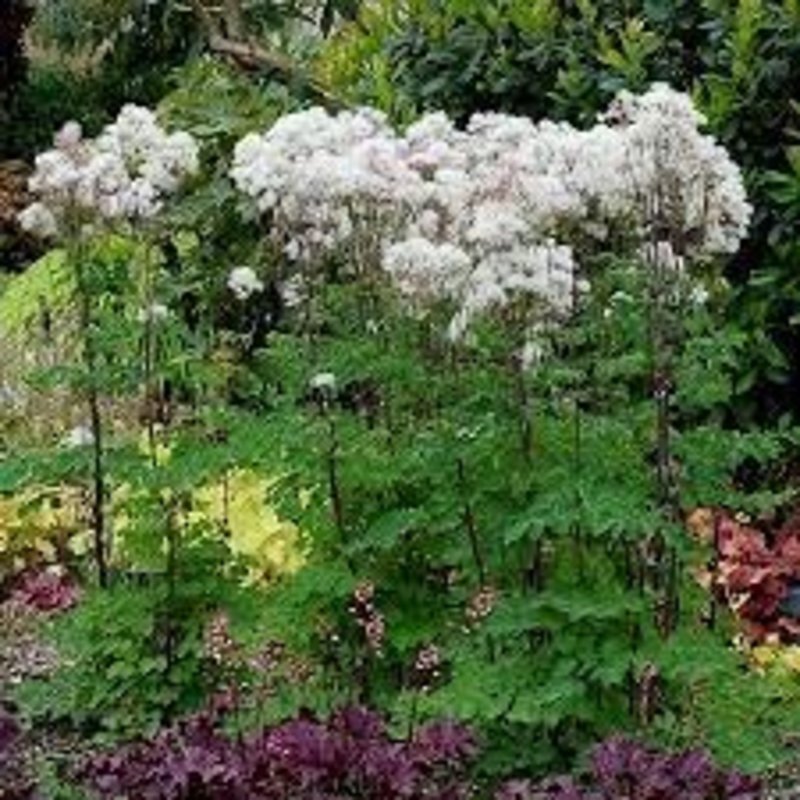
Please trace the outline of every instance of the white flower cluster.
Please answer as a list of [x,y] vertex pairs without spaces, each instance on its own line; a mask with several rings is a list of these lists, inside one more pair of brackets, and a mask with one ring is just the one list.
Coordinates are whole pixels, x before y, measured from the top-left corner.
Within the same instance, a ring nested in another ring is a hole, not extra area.
[[707,120],[694,107],[690,98],[662,84],[657,84],[647,93],[639,97],[623,91],[603,118],[619,131],[625,143],[622,171],[626,181],[625,200],[636,213],[640,225],[650,242],[668,241],[682,256],[695,257],[710,254],[731,254],[736,252],[747,231],[752,212],[739,168],[731,159],[727,151],[711,137],[698,132]]
[[359,223],[362,235],[367,235],[366,227],[373,231],[383,230],[381,210],[394,214],[398,204],[403,202],[405,189],[413,189],[415,174],[407,162],[402,143],[381,113],[367,108],[332,116],[321,107],[284,116],[264,135],[250,134],[237,144],[231,175],[240,190],[255,199],[259,210],[273,215],[276,230],[284,237],[287,256],[293,260],[307,260],[350,242]]
[[89,427],[85,425],[78,425],[66,434],[61,441],[61,446],[67,449],[73,449],[87,447],[94,444],[94,435]]
[[475,315],[522,295],[538,300],[548,316],[558,318],[569,312],[585,284],[578,279],[575,246],[609,248],[611,231],[621,229],[649,263],[648,254],[670,252],[674,263],[735,251],[746,232],[751,214],[740,171],[723,148],[700,130],[704,121],[687,97],[659,83],[641,97],[622,93],[594,127],[583,132],[569,125],[497,114],[478,114],[462,132],[442,113],[428,114],[401,135],[391,129],[382,115],[368,109],[333,116],[318,108],[286,116],[264,135],[251,134],[237,145],[232,176],[238,188],[255,200],[260,211],[271,216],[272,229],[290,258],[308,262],[338,249],[350,254],[357,272],[383,268],[407,297],[418,300],[451,299],[459,308],[450,334],[460,336]]
[[141,324],[148,324],[155,327],[169,319],[170,313],[168,307],[162,303],[154,302],[138,311],[136,317],[137,321]]
[[261,293],[264,289],[264,285],[252,268],[248,267],[237,267],[230,272],[227,283],[228,287],[234,294],[238,300],[244,301],[254,294]]
[[51,238],[65,234],[68,220],[91,221],[133,220],[153,217],[159,212],[164,198],[177,190],[184,179],[198,170],[198,146],[193,137],[185,132],[168,133],[160,126],[154,113],[146,108],[129,105],[123,108],[118,118],[95,139],[85,139],[79,123],[68,123],[55,138],[54,148],[38,156],[29,185],[30,190],[38,199],[20,214],[20,223],[24,229],[43,238]]

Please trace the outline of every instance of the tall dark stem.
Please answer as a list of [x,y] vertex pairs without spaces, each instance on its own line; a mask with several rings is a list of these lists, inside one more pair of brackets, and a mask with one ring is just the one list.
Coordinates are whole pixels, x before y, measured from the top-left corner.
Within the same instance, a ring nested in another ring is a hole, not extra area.
[[[656,439],[656,477],[659,503],[666,520],[671,523],[680,522],[680,502],[673,466],[671,427],[671,398],[674,390],[672,378],[672,346],[670,340],[678,321],[670,311],[670,292],[674,291],[676,277],[673,273],[673,265],[662,263],[658,250],[660,242],[654,237],[649,268],[649,327],[652,367],[652,388],[655,407]],[[676,629],[680,611],[679,582],[679,561],[675,548],[668,546],[661,534],[655,543],[655,552],[658,559],[659,582],[663,595],[659,617],[659,626],[663,635],[668,637]],[[675,253],[683,251],[681,237],[663,216],[664,200],[657,194],[653,199],[653,218],[659,222],[655,229],[673,231],[669,241]]]
[[88,409],[92,444],[92,484],[91,521],[93,536],[93,548],[100,586],[104,588],[108,586],[109,581],[105,510],[106,484],[104,457],[104,437],[102,413],[97,382],[97,354],[93,328],[93,315],[92,292],[86,274],[83,249],[80,245],[80,233],[73,238],[75,244],[69,249],[74,268],[78,295],[79,321],[82,339],[84,368],[86,372],[85,401]]
[[175,500],[168,500],[165,507],[166,521],[166,569],[167,591],[164,659],[165,657],[165,674],[168,678],[174,669],[177,658],[178,630],[177,626],[180,612],[177,606],[178,572],[180,537],[180,532],[176,524]]
[[522,456],[526,466],[531,466],[533,454],[533,427],[530,394],[525,377],[525,371],[522,357],[519,355],[513,358],[513,364],[517,394],[517,401],[520,423],[520,445]]
[[480,586],[484,588],[487,584],[487,573],[479,541],[474,510],[469,498],[464,459],[459,457],[457,461],[457,469],[458,481],[463,500],[463,507],[462,518],[469,540],[473,558],[479,578]]
[[576,516],[572,532],[579,577],[582,581],[585,575],[585,566],[583,532],[581,513],[583,505],[583,500],[581,488],[583,465],[582,420],[581,405],[578,396],[574,400],[573,431],[573,478],[575,482],[575,508]]
[[338,452],[339,446],[334,417],[330,414],[328,418],[329,428],[329,442],[327,456],[327,468],[330,503],[334,522],[339,533],[342,544],[345,544],[345,530],[343,506],[338,469]]

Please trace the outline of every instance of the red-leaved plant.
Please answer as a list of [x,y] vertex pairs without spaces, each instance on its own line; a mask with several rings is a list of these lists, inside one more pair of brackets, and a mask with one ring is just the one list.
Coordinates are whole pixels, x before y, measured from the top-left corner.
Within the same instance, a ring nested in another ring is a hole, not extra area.
[[11,595],[11,600],[33,611],[48,613],[65,611],[77,604],[80,596],[79,589],[71,577],[62,569],[58,567],[51,567],[46,569],[36,570],[31,569],[21,574],[15,583]]
[[775,531],[762,531],[739,522],[726,514],[719,514],[715,523],[715,538],[719,564],[712,577],[715,589],[742,620],[748,637],[757,642],[770,638],[777,638],[783,641],[796,641],[800,636],[800,606],[795,610],[792,596],[800,578],[800,515],[796,514]]

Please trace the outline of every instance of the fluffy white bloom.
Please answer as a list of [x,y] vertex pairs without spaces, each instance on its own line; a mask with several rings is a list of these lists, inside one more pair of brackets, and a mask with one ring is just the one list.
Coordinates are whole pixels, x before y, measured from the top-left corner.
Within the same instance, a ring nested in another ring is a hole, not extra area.
[[72,449],[90,446],[94,443],[94,437],[89,427],[84,425],[79,425],[72,429],[69,433],[65,435],[61,442],[63,448]]
[[383,267],[393,279],[401,292],[411,297],[422,297],[431,299],[456,293],[468,278],[473,263],[467,253],[449,242],[435,243],[423,237],[415,237],[391,245],[386,248],[383,259]]
[[71,121],[66,123],[56,135],[54,139],[54,143],[57,148],[62,151],[68,151],[73,150],[79,146],[83,139],[83,132],[82,127],[77,121]]
[[336,387],[336,378],[334,374],[330,372],[323,372],[313,376],[309,382],[310,389],[321,391],[328,391],[333,392]]
[[579,130],[566,123],[541,122],[497,113],[475,115],[463,132],[442,112],[427,114],[401,134],[391,129],[383,115],[367,108],[334,116],[319,107],[284,117],[263,135],[248,135],[237,146],[231,175],[237,186],[271,217],[273,232],[290,260],[309,263],[334,251],[343,252],[358,274],[381,267],[410,301],[448,301],[458,307],[449,334],[461,337],[475,315],[509,304],[519,294],[534,299],[544,319],[557,319],[569,313],[584,287],[571,245],[579,235],[583,247],[608,248],[612,232],[623,231],[626,242],[637,246],[644,265],[676,278],[686,271],[686,261],[734,251],[745,234],[751,214],[740,171],[722,147],[700,131],[704,121],[688,97],[658,83],[642,97],[622,93],[592,129]]
[[264,291],[264,284],[257,276],[254,270],[249,267],[239,267],[232,270],[228,278],[227,284],[238,300],[246,300],[252,295]]
[[55,216],[46,205],[40,202],[35,202],[22,211],[19,215],[19,224],[23,230],[37,237],[44,239],[53,238],[57,236],[59,231],[58,224]]
[[690,297],[692,303],[697,306],[705,306],[708,302],[710,298],[710,293],[706,287],[702,285],[697,285],[692,289]]
[[416,174],[406,163],[405,145],[388,125],[384,116],[370,109],[362,109],[333,116],[320,107],[282,117],[265,135],[248,134],[236,147],[231,175],[237,187],[252,198],[261,212],[274,214],[277,235],[290,234],[285,250],[291,260],[310,260],[334,249],[348,246],[356,233],[382,226],[402,202],[411,197],[421,182]]
[[694,107],[690,98],[663,84],[656,84],[645,94],[637,97],[623,92],[608,113],[619,120],[619,133],[625,139],[626,159],[623,173],[630,176],[630,202],[647,235],[652,239],[654,231],[668,230],[676,240],[681,237],[685,242],[685,255],[697,256],[735,252],[747,232],[753,209],[748,202],[740,170],[727,153],[712,137],[701,134],[699,130],[706,120]]
[[140,309],[137,315],[137,321],[142,324],[150,323],[155,324],[161,323],[168,319],[169,315],[169,309],[163,304],[155,302],[147,307]]
[[53,149],[39,155],[28,186],[38,200],[21,214],[20,221],[24,228],[42,236],[51,237],[64,232],[67,218],[84,222],[95,219],[108,221],[150,218],[158,213],[165,197],[177,190],[182,182],[197,171],[199,165],[198,148],[194,139],[185,132],[169,134],[161,128],[153,112],[130,104],[124,108],[115,122],[107,127],[96,140],[85,140],[79,123],[69,122],[55,137]]
[[537,299],[541,304],[543,317],[561,316],[569,312],[579,291],[575,271],[575,264],[571,248],[551,242],[536,246],[529,246],[493,253],[477,262],[463,285],[459,296],[460,310],[451,323],[448,334],[454,340],[462,337],[473,318],[493,308],[506,306],[515,296],[524,295]]

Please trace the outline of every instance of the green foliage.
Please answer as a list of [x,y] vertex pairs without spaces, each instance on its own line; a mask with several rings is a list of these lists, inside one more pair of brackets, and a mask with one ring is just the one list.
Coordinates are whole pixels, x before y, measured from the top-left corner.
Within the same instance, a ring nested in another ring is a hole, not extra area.
[[113,118],[125,103],[153,104],[167,92],[172,71],[189,59],[195,39],[191,18],[175,9],[173,3],[137,3],[120,0],[108,3],[85,0],[62,2],[39,4],[29,35],[35,52],[26,81],[20,85],[12,103],[8,105],[9,117],[0,130],[0,156],[12,158],[30,158],[50,144],[53,132],[70,120],[79,119],[88,133],[94,133]]
[[63,662],[53,679],[30,682],[21,687],[16,697],[27,717],[41,725],[67,724],[98,739],[113,740],[151,734],[177,716],[200,708],[219,685],[221,674],[203,651],[203,628],[213,613],[224,607],[241,610],[241,594],[235,582],[219,578],[218,564],[224,563],[223,552],[202,541],[186,542],[180,570],[171,584],[160,572],[140,573],[120,580],[113,588],[88,595],[75,613],[53,620],[50,634]]
[[[38,5],[30,33],[36,54],[26,83],[14,78],[20,84],[6,123],[0,129],[0,156],[31,157],[49,143],[52,133],[72,118],[80,120],[91,134],[111,120],[125,102],[153,105],[174,87],[173,73],[187,67],[192,75],[183,86],[200,91],[194,106],[200,109],[204,92],[216,93],[213,99],[222,100],[220,80],[234,81],[229,71],[220,66],[194,69],[192,64],[205,44],[208,32],[191,4],[170,0],[143,3],[138,0],[56,0]],[[263,1],[244,5],[243,15],[247,30],[242,36],[291,53],[301,64],[322,37],[342,20],[354,17],[359,0],[342,0],[275,2]],[[274,76],[268,72],[252,79],[252,83],[269,83]],[[228,104],[237,96],[233,91],[226,94]],[[249,79],[239,77],[240,89]],[[214,104],[209,104],[209,117],[213,115]],[[217,69],[216,81],[210,74]]]
[[[681,564],[689,564],[700,555],[662,506],[652,464],[655,412],[646,391],[652,366],[641,274],[623,262],[597,278],[597,297],[551,347],[563,353],[522,378],[529,405],[520,402],[519,379],[508,356],[508,334],[486,327],[469,351],[447,345],[434,336],[435,320],[413,323],[394,312],[391,299],[372,299],[371,318],[382,320],[377,331],[366,333],[358,288],[332,284],[319,299],[313,345],[287,331],[275,331],[252,366],[263,392],[247,398],[260,416],[232,413],[210,418],[225,431],[227,453],[281,477],[271,500],[309,537],[311,563],[272,589],[261,627],[321,667],[333,697],[363,699],[390,707],[400,728],[422,717],[454,713],[502,744],[490,753],[486,770],[567,764],[589,741],[609,729],[635,727],[647,665],[655,665],[661,684],[658,719],[676,721],[656,734],[710,745],[723,760],[747,751],[752,738],[760,739],[748,762],[763,768],[782,759],[779,731],[791,730],[794,717],[774,722],[776,730],[744,730],[732,745],[736,709],[713,725],[694,725],[694,717],[711,715],[723,686],[742,693],[757,685],[724,643],[730,630],[708,631],[702,622],[707,601],[693,589],[688,574],[679,578],[681,603],[674,636],[664,639],[665,572],[672,552]],[[681,463],[677,479],[682,509],[717,503],[761,513],[793,499],[779,482],[739,480],[740,470],[755,463],[767,470],[794,450],[797,434],[791,430],[747,434],[725,429],[725,411],[735,393],[736,356],[743,344],[737,331],[719,328],[714,308],[680,307],[682,322],[670,349],[678,388],[673,398],[675,458]],[[377,586],[375,603],[387,624],[381,654],[372,653],[349,609],[354,588],[365,579]],[[414,683],[416,653],[433,642],[441,652],[440,678],[422,694]],[[309,379],[321,370],[336,374],[337,392],[326,399],[308,395]],[[469,616],[483,588],[496,597],[485,618]],[[319,687],[295,694],[295,703],[319,702]],[[507,731],[516,730],[518,742],[540,742],[535,748],[509,746]],[[526,422],[533,434],[529,455],[521,432]],[[667,550],[646,554],[662,536]],[[769,706],[754,687],[753,702]]]
[[[242,675],[212,668],[201,646],[203,628],[217,610],[230,610],[234,635],[249,651],[275,640],[310,669],[310,678],[271,680],[269,704],[255,693],[242,699],[245,725],[279,718],[303,707],[324,709],[341,702],[368,702],[390,711],[403,729],[425,718],[455,713],[495,742],[482,769],[488,773],[570,766],[589,743],[609,730],[643,728],[659,740],[708,745],[723,761],[745,758],[755,767],[773,766],[784,756],[779,738],[796,724],[795,715],[771,713],[775,691],[794,698],[792,685],[763,687],[729,648],[732,629],[725,617],[716,631],[705,622],[709,599],[696,590],[688,568],[704,556],[682,531],[681,516],[699,505],[725,505],[761,514],[793,500],[775,467],[795,451],[795,429],[743,432],[727,428],[727,411],[737,394],[737,361],[746,344],[736,328],[720,324],[718,309],[726,300],[722,284],[705,307],[674,291],[662,308],[660,352],[654,352],[651,277],[638,264],[620,258],[594,265],[594,291],[571,324],[545,335],[543,361],[532,371],[520,371],[514,351],[524,332],[511,318],[479,325],[470,345],[446,342],[440,333],[448,308],[411,320],[386,289],[339,280],[334,268],[304,313],[284,311],[256,344],[246,325],[227,327],[219,309],[223,276],[181,221],[192,218],[195,195],[174,212],[166,241],[132,244],[117,259],[86,253],[84,278],[93,298],[94,370],[67,364],[40,379],[81,389],[95,384],[108,398],[129,398],[141,386],[169,387],[182,412],[157,423],[145,416],[143,445],[133,424],[107,442],[104,463],[117,571],[147,574],[146,586],[120,584],[91,594],[78,612],[54,625],[65,664],[52,681],[25,685],[19,697],[33,719],[68,721],[90,734],[114,739],[152,730],[167,719],[200,706],[212,690]],[[195,515],[195,490],[224,479],[233,468],[271,477],[269,502],[301,532],[309,561],[295,574],[278,577],[265,593],[234,589],[245,573],[228,551],[225,526]],[[8,492],[51,480],[88,481],[92,473],[90,447],[73,452],[29,454],[0,462],[0,488]],[[656,363],[669,369],[676,386],[668,397],[674,484],[665,488],[654,466],[659,439],[650,380]],[[157,327],[155,350],[146,351],[135,312],[153,294],[177,311]],[[375,586],[374,608],[386,626],[378,647],[354,613],[354,592],[367,581]],[[416,658],[430,644],[439,648],[440,669],[421,687]],[[724,704],[724,692],[748,698],[765,721],[741,728],[742,704]],[[224,254],[229,230],[223,215],[207,221],[211,246]],[[310,390],[311,378],[322,371],[335,374],[335,390]],[[180,311],[189,292],[197,298],[194,320]],[[229,137],[227,124],[209,136]],[[262,269],[279,269],[267,254]]]
[[[10,110],[10,117],[0,130],[0,155],[4,158],[24,158],[30,160],[38,153],[50,145],[53,133],[70,120],[80,120],[88,133],[95,133],[112,119],[126,102],[153,103],[166,92],[170,66],[161,64],[144,73],[135,71],[128,62],[118,63],[114,51],[96,64],[73,64],[57,59],[51,60],[43,57],[31,64],[26,82],[20,86]],[[148,64],[143,53],[139,52],[132,58]]]
[[649,734],[656,740],[671,747],[690,746],[698,741],[710,741],[718,755],[727,763],[749,772],[770,772],[787,758],[781,738],[800,724],[798,713],[798,684],[795,676],[766,677],[753,671],[742,671],[739,655],[731,648],[720,648],[717,636],[696,628],[662,645],[660,660],[664,678],[681,696],[681,700],[672,711],[658,718]]
[[205,156],[227,157],[235,144],[249,132],[268,128],[280,115],[294,109],[297,103],[285,87],[270,83],[260,86],[232,68],[210,58],[202,58],[188,64],[175,75],[173,89],[160,103],[161,116],[168,126],[188,131],[203,143]]
[[[67,721],[89,735],[115,738],[144,733],[206,701],[212,690],[234,683],[248,723],[346,702],[368,702],[392,713],[395,725],[407,731],[424,718],[452,714],[472,723],[490,744],[484,773],[571,767],[591,742],[611,729],[635,729],[661,741],[709,745],[721,759],[765,768],[784,758],[780,738],[798,724],[793,711],[775,707],[776,697],[794,703],[797,687],[754,676],[731,646],[733,623],[695,584],[691,569],[710,555],[684,533],[683,518],[698,506],[723,506],[758,514],[785,511],[795,498],[782,467],[795,455],[799,435],[785,418],[773,427],[740,429],[730,424],[758,388],[764,359],[780,374],[782,351],[750,336],[762,310],[718,277],[715,264],[700,265],[710,297],[704,306],[677,279],[665,288],[637,261],[617,255],[589,264],[593,289],[569,324],[537,333],[542,362],[523,370],[518,350],[531,333],[522,307],[477,326],[469,342],[451,343],[442,334],[451,309],[437,307],[424,317],[411,316],[386,285],[354,281],[336,258],[324,264],[300,308],[285,308],[276,297],[289,265],[264,240],[262,222],[244,215],[225,171],[232,142],[295,106],[296,99],[273,86],[251,83],[213,61],[198,61],[182,71],[161,106],[163,117],[204,141],[203,170],[192,189],[136,240],[70,249],[64,262],[75,301],[91,301],[77,334],[82,351],[35,375],[36,386],[103,398],[104,447],[5,449],[0,464],[0,492],[59,482],[88,486],[101,467],[112,582],[53,627],[64,665],[51,681],[24,685],[19,697],[32,719]],[[735,125],[728,103],[752,81],[763,29],[778,11],[742,1],[731,14],[718,3],[580,3],[568,12],[545,2],[409,4],[405,12],[372,7],[381,37],[355,44],[374,56],[356,92],[376,91],[389,109],[406,116],[431,103],[465,114],[480,104],[586,120],[610,93],[673,72],[703,95],[719,132]],[[309,558],[295,574],[275,576],[265,591],[240,588],[247,567],[229,553],[229,520],[203,518],[196,493],[243,469],[261,479],[280,518],[295,524]],[[264,702],[249,675],[209,660],[201,644],[206,622],[221,609],[230,612],[232,636],[249,652],[277,642],[303,669],[280,665]],[[711,56],[709,32],[699,24],[711,13],[719,26],[714,58],[730,60],[729,84],[696,79],[695,64]],[[245,264],[255,267],[266,290],[239,302],[225,286],[231,267]],[[772,174],[769,189],[787,205],[780,224],[791,227],[796,186]],[[16,326],[31,319],[32,303],[11,284]],[[434,645],[440,660],[434,673],[421,675],[418,653]],[[139,315],[155,301],[169,309],[156,326]],[[91,580],[98,558],[91,554],[79,565]],[[336,386],[313,386],[319,373],[333,373]],[[18,286],[40,287],[40,267]],[[734,305],[751,315],[730,321]]]
[[63,252],[52,251],[29,267],[23,275],[10,279],[0,299],[0,329],[5,337],[10,337],[23,332],[40,313],[42,303],[52,308],[57,312],[68,306],[72,295],[72,290],[69,272],[65,265]]
[[42,6],[37,13],[35,33],[38,39],[48,44],[55,44],[69,51],[81,51],[114,42],[135,29],[166,38],[168,24],[180,28],[180,19],[186,15],[177,13],[173,3],[150,3],[142,5],[132,0],[112,0],[108,2],[97,0],[56,0]]
[[[563,7],[549,0],[532,3],[502,0],[486,3],[439,0],[432,2],[383,3],[364,9],[361,29],[347,30],[334,39],[322,59],[322,68],[341,89],[352,92],[360,101],[389,102],[389,108],[442,108],[462,119],[477,110],[495,109],[535,116],[564,117],[583,122],[592,121],[597,111],[621,88],[641,89],[656,77],[691,86],[693,61],[701,59],[705,42],[698,40],[708,13],[703,4],[687,2],[623,3],[612,0],[590,0]],[[393,88],[391,98],[382,93],[383,84],[372,76],[385,72]]]

